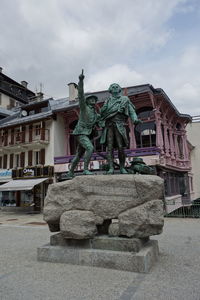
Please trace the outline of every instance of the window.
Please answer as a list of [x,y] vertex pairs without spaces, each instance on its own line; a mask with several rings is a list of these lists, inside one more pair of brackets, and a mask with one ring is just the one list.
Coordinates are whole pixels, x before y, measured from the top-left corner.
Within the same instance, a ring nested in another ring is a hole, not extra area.
[[0,92],[0,106],[2,103],[2,94]]
[[41,135],[40,134],[41,125],[39,124],[35,126],[35,135],[37,136]]
[[10,169],[14,168],[13,167],[13,159],[14,155],[12,154],[10,154]]
[[75,154],[76,153],[77,145],[77,141],[75,137],[72,133],[75,127],[78,122],[78,120],[74,120],[74,121],[70,123],[69,127],[70,131],[70,136],[69,140],[70,144],[70,151],[71,155]]
[[16,154],[15,157],[15,165],[16,167],[20,167],[20,154]]
[[156,146],[156,126],[154,122],[145,122],[147,123],[138,124],[135,128],[135,134],[137,146],[139,148],[147,147],[151,147]]
[[142,108],[137,111],[137,115],[139,119],[147,120],[151,118],[154,118],[154,112],[151,107],[144,107]]
[[40,163],[40,151],[36,151],[34,152],[35,156],[35,165],[39,165]]
[[2,168],[2,163],[3,161],[2,156],[0,156],[0,168]]
[[15,100],[11,98],[9,100],[9,105],[6,106],[8,107],[6,108],[11,109],[15,107]]
[[20,140],[20,128],[17,128],[16,131],[16,141],[19,142]]
[[48,110],[48,105],[47,107],[43,107],[41,108],[41,112],[47,112]]
[[7,155],[6,153],[3,157],[3,169],[7,169]]

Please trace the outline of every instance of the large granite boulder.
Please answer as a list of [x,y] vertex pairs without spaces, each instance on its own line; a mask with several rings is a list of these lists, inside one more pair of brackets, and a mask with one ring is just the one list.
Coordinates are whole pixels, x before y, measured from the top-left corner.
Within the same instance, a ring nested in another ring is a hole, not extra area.
[[87,239],[92,237],[97,233],[97,229],[95,221],[95,217],[93,213],[91,211],[75,210],[70,210],[72,211],[67,211],[62,214],[60,220],[60,229],[63,236],[64,237],[68,239]]
[[138,237],[142,238],[144,237],[148,237],[152,235],[156,235],[162,233],[162,229],[164,224],[163,213],[163,200],[152,200],[134,208],[128,210],[124,212],[119,215],[119,235],[131,237]]
[[[95,225],[98,232],[101,232],[101,228],[106,227],[112,234],[115,226],[115,236],[119,231],[119,235],[131,237],[146,237],[151,235],[160,233],[162,231],[163,223],[163,181],[160,177],[153,175],[92,175],[90,176],[77,176],[72,180],[68,180],[60,183],[56,183],[49,186],[47,195],[45,199],[44,208],[44,219],[48,224],[51,231],[55,231],[61,229],[61,233],[67,238],[84,239],[97,233],[94,229]],[[111,225],[113,219],[118,220],[119,225]],[[86,215],[82,215],[85,210]],[[110,230],[108,229],[111,224]]]

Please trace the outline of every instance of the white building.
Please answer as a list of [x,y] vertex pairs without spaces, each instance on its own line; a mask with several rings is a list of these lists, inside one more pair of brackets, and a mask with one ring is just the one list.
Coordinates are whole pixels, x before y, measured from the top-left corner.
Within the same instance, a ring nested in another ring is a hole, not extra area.
[[187,133],[189,142],[192,144],[191,158],[193,177],[194,199],[196,199],[200,198],[200,114],[199,116],[193,117],[193,122],[187,125]]
[[58,101],[51,99],[31,102],[29,104],[23,105],[13,114],[5,118],[0,121],[0,173],[5,174],[5,172],[12,174],[12,181],[10,181],[11,178],[4,178],[8,182],[0,186],[0,191],[4,192],[1,198],[1,205],[8,206],[14,206],[21,207],[33,205],[36,210],[40,210],[43,206],[43,202],[47,189],[48,185],[54,181],[54,157],[63,155],[65,145],[64,130],[64,121],[60,114],[57,115],[55,111],[59,108]]

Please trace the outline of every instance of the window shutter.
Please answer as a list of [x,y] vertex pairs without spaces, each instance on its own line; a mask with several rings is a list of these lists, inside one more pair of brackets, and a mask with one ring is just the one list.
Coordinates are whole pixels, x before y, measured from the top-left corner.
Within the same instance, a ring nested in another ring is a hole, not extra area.
[[32,142],[33,130],[33,126],[31,125],[29,125],[29,142]]
[[31,150],[29,151],[28,152],[28,166],[32,166],[32,161],[33,151]]
[[7,169],[7,156],[6,153],[3,157],[3,169]]
[[45,123],[43,120],[42,124],[41,133],[41,140],[45,140]]
[[11,143],[13,146],[14,142],[14,129],[11,129]]
[[25,137],[26,131],[25,132],[26,128],[25,126],[22,126],[22,134],[21,132],[22,136],[22,143],[26,142],[25,141]]
[[23,168],[25,164],[25,152],[21,152],[20,157],[20,166]]
[[40,164],[45,165],[45,149],[41,149],[40,152]]
[[13,167],[13,160],[14,154],[10,154],[10,169],[14,168]]

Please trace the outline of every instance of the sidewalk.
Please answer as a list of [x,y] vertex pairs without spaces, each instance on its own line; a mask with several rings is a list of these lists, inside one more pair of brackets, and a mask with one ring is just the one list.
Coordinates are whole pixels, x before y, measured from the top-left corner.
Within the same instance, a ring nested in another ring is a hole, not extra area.
[[36,213],[9,212],[1,211],[0,209],[0,225],[8,225],[28,226],[38,225],[43,226],[47,225],[47,224],[43,219],[43,215],[41,212],[40,214]]
[[[160,251],[159,259],[149,274],[142,274],[99,268],[54,263],[38,262],[36,253],[37,247],[48,243],[51,234],[46,225],[26,225],[33,221],[42,222],[42,215],[30,215],[20,216],[17,214],[3,216],[0,214],[3,223],[0,227],[0,300],[7,300],[99,300],[200,300],[200,294],[200,219],[184,219],[166,218],[163,234],[151,238],[158,239]],[[9,221],[7,220],[17,218],[18,220]]]

